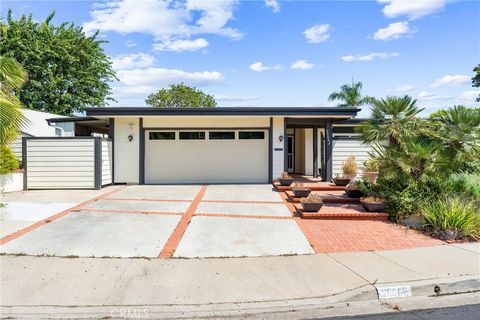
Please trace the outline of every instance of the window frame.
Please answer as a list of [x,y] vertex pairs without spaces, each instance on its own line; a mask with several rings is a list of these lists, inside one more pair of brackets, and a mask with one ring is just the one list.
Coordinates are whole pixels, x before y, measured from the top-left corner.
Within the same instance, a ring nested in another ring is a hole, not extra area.
[[[241,140],[265,140],[266,138],[266,134],[264,130],[244,130],[238,132],[238,139]],[[262,138],[251,137],[247,138],[243,137],[242,139],[242,133],[260,133],[262,134]]]
[[[177,140],[177,138],[176,131],[149,131],[148,134],[148,140],[151,141],[173,141]],[[174,134],[173,139],[152,139],[151,133],[155,134],[159,133],[160,134],[165,133],[170,134],[168,133],[172,133]]]
[[[207,140],[207,131],[203,130],[181,130],[182,131],[178,131],[178,140],[183,141],[203,141]],[[184,133],[190,133],[190,134],[194,133],[198,133],[199,134],[199,138],[182,138],[182,134],[186,134]],[[202,135],[203,133],[203,137],[201,137]]]

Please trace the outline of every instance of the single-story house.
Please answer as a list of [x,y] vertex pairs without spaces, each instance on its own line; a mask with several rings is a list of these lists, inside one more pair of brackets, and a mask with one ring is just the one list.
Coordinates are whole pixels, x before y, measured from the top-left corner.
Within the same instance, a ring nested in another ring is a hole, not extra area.
[[[355,155],[359,165],[368,158],[369,146],[362,143],[353,129],[361,120],[356,118],[358,108],[242,107],[190,108],[166,109],[146,107],[87,108],[86,117],[56,118],[47,119],[50,125],[72,128],[72,137],[60,138],[55,140],[23,139],[28,150],[24,154],[26,163],[25,188],[98,188],[107,184],[178,184],[201,183],[268,183],[280,176],[283,171],[318,177],[328,182],[336,174],[341,172],[341,163],[350,155]],[[27,173],[31,170],[46,172],[46,166],[52,175],[44,174],[40,177]],[[39,154],[40,150],[50,152]]]

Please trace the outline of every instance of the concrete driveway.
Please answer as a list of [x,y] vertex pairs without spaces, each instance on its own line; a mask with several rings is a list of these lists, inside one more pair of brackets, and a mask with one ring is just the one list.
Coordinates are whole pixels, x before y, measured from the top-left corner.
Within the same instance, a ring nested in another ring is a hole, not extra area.
[[313,250],[278,193],[272,190],[271,185],[240,185],[180,186],[140,186],[116,187],[100,195],[52,217],[47,218],[12,235],[3,238],[0,253],[13,254],[91,257],[155,257],[170,258],[268,256],[273,255],[312,254]]

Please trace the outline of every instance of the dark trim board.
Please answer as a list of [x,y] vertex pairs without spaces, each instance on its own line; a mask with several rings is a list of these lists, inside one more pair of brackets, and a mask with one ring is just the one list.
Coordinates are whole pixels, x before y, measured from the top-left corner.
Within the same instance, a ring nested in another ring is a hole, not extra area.
[[[362,109],[356,108],[341,108],[337,107],[333,108],[313,107],[226,107],[204,108],[163,108],[141,107],[106,107],[104,108],[87,108],[86,111],[87,116],[156,116],[168,115],[191,116],[320,116],[343,117],[347,118],[354,117]],[[346,119],[337,119],[340,121]]]
[[28,148],[27,147],[27,139],[31,137],[22,137],[22,169],[24,170],[23,175],[23,189],[24,191],[28,190],[28,183],[27,176],[28,172],[27,163],[28,156],[27,155]]
[[139,184],[141,185],[145,184],[145,129],[143,126],[143,118],[139,118],[139,136],[140,134],[139,141]]
[[102,188],[102,145],[101,140],[99,137],[95,137],[94,140],[94,189],[99,190]]
[[271,183],[273,182],[273,119],[274,118],[270,117],[269,122],[269,129],[268,133],[269,139],[269,149],[268,156],[269,160],[268,167],[268,182]]
[[165,130],[163,131],[170,130],[176,131],[181,130],[203,130],[207,131],[216,130],[268,130],[271,128],[267,127],[173,127],[169,128],[161,127],[144,127],[144,129],[149,131],[154,130]]
[[109,138],[111,139],[112,145],[112,155],[111,165],[112,167],[111,172],[112,178],[111,176],[112,184],[112,185],[115,184],[115,139],[114,140],[115,132],[115,120],[114,118],[110,118],[109,121]]

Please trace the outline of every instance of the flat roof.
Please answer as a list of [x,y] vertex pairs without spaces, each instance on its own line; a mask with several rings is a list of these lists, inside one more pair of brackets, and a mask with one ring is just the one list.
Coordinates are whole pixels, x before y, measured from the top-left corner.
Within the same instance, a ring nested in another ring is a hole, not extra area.
[[362,109],[356,108],[334,107],[242,107],[223,107],[201,108],[164,108],[142,107],[98,107],[96,108],[86,108],[86,115],[93,117],[138,116],[305,116],[344,117],[348,118],[353,117]]

